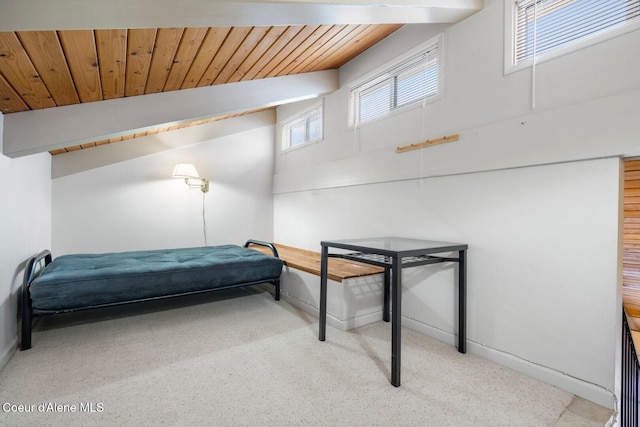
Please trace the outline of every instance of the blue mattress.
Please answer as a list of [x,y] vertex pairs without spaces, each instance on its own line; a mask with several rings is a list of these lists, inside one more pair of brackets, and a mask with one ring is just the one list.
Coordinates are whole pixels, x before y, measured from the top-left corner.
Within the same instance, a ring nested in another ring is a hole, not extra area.
[[233,245],[99,254],[79,254],[59,256],[44,268],[41,274],[31,282],[30,294],[34,311],[59,311],[109,304],[119,303],[234,286],[272,281],[280,277],[283,263],[280,259],[265,255],[255,250]]

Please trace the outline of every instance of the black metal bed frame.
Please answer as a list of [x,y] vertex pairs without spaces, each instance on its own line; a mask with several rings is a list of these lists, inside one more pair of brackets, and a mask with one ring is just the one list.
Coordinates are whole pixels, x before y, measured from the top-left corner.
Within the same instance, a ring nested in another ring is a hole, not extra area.
[[[29,258],[26,263],[22,289],[21,308],[21,350],[31,349],[32,327],[33,318],[43,315],[61,314],[98,308],[102,308],[171,298],[206,293],[234,288],[256,285],[266,283],[270,283],[274,285],[275,289],[274,300],[280,301],[280,277],[270,278],[263,280],[194,291],[173,293],[154,297],[142,298],[118,302],[92,305],[67,309],[51,310],[40,310],[33,307],[29,292],[29,288],[31,283],[40,273],[46,266],[52,262],[52,253],[48,250],[43,250],[42,252]],[[279,258],[279,255],[274,245],[270,243],[251,239],[244,244],[245,249],[252,245],[263,246],[269,248],[272,252],[274,257]]]
[[640,382],[640,363],[638,359],[638,354],[635,348],[626,313],[623,308],[622,355],[621,380],[621,392],[620,423],[622,427],[635,427],[639,425],[640,417],[640,398],[639,394]]

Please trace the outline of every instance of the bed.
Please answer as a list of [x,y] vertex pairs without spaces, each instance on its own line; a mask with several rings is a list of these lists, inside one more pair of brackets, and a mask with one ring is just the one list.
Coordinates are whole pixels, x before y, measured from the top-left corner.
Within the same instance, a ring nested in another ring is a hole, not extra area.
[[[64,255],[53,260],[50,251],[45,250],[27,260],[22,291],[22,317],[21,350],[31,349],[31,337],[33,318],[41,315],[56,314],[200,293],[267,283],[275,285],[275,300],[280,300],[280,279],[283,263],[272,244],[256,240],[248,240],[243,247],[234,245],[94,254],[82,254]],[[271,249],[272,257],[251,248],[253,244]]]

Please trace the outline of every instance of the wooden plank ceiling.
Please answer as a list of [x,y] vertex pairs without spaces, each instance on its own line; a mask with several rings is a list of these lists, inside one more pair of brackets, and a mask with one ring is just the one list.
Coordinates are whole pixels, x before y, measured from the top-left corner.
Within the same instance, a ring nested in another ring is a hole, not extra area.
[[[0,111],[5,114],[177,90],[338,68],[402,26],[393,24],[378,25],[259,26],[245,27],[171,28],[0,32]],[[217,117],[158,130],[74,146],[51,152],[57,154],[159,132],[221,119]]]

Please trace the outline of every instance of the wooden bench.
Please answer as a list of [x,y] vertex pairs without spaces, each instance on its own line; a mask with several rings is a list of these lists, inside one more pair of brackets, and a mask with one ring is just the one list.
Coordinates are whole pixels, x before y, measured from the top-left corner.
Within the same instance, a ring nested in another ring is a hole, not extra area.
[[[320,270],[321,254],[317,252],[305,250],[298,248],[275,243],[274,245],[278,251],[279,257],[283,261],[286,266],[320,276]],[[384,268],[351,261],[338,258],[329,258],[328,263],[328,278],[337,282],[341,282],[346,279],[384,273]],[[252,248],[271,256],[270,249],[262,247],[252,247]]]

